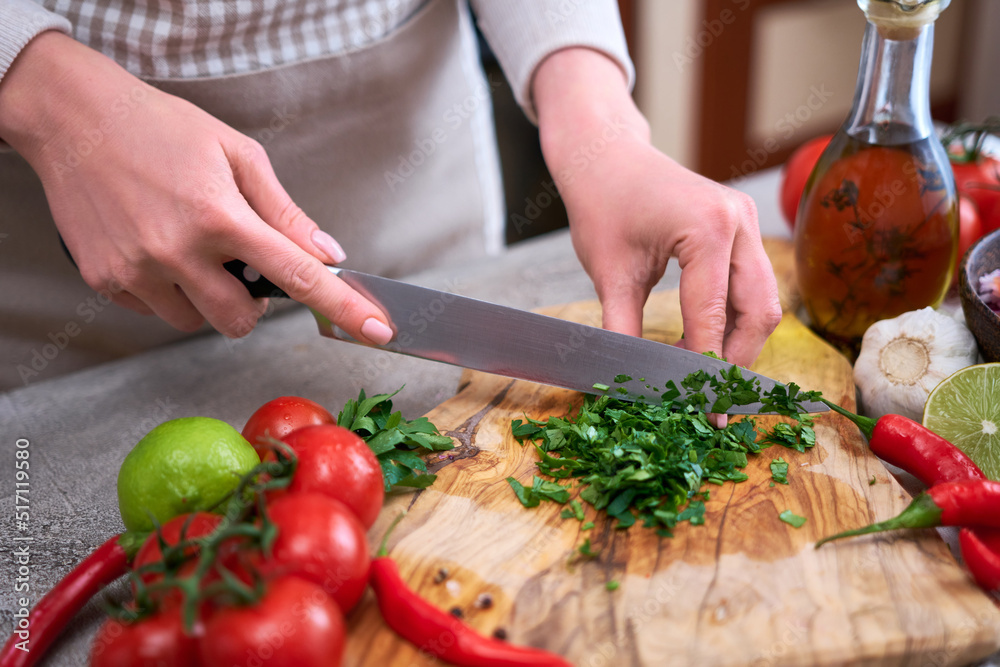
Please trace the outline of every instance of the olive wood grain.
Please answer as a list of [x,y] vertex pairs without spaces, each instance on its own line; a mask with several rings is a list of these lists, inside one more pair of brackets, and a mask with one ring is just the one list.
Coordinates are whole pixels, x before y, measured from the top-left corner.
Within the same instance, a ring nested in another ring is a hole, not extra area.
[[[847,421],[830,412],[816,419],[817,446],[804,454],[774,446],[751,458],[744,483],[712,487],[703,526],[679,525],[673,538],[661,539],[643,527],[614,530],[615,521],[585,505],[593,530],[582,531],[580,521],[559,518],[562,506],[547,502],[532,510],[521,507],[504,478],[512,476],[526,483],[536,471],[534,450],[517,443],[510,434],[511,419],[566,414],[581,398],[570,391],[470,372],[456,395],[427,416],[457,441],[453,453],[430,462],[439,479],[427,491],[391,497],[368,537],[376,545],[390,520],[405,508],[408,513],[389,540],[390,551],[410,585],[439,607],[461,609],[468,623],[488,634],[502,627],[511,641],[546,647],[582,666],[623,665],[957,665],[983,658],[1000,648],[1000,610],[971,582],[935,531],[873,536],[813,548],[819,537],[896,515],[911,500]],[[767,243],[781,285],[785,317],[754,365],[753,370],[821,392],[849,408],[855,404],[850,363],[795,319],[794,271],[788,242]],[[384,626],[370,592],[349,619],[350,634],[345,665],[434,665],[436,661],[398,639]],[[680,337],[678,294],[673,291],[654,293],[646,308],[644,336],[672,343]],[[599,326],[601,308],[592,301],[546,309],[547,314]],[[771,485],[770,462],[780,456],[789,463],[788,485]],[[575,550],[587,536],[598,556],[590,561],[574,558]],[[786,508],[808,519],[798,530],[778,519]],[[487,592],[493,604],[477,609],[476,599]],[[433,581],[443,567],[450,573],[445,583]],[[620,584],[616,591],[605,589],[612,579]],[[762,426],[776,418],[759,418]]]

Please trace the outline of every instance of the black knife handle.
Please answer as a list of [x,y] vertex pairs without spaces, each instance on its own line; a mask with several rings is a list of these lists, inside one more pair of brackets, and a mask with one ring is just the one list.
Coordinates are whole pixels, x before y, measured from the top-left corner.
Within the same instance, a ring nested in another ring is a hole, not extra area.
[[271,297],[276,298],[289,298],[287,294],[279,287],[240,260],[235,259],[223,264],[224,268],[241,282],[245,286],[252,297],[257,298]]

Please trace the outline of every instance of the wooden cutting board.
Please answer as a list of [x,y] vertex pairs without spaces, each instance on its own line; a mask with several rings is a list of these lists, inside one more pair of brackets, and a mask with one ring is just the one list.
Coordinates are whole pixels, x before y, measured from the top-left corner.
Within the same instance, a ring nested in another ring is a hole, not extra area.
[[[867,537],[813,548],[822,536],[896,515],[911,498],[867,449],[854,426],[830,412],[816,419],[817,446],[804,454],[775,446],[750,459],[747,482],[712,488],[703,526],[679,525],[673,538],[662,539],[640,526],[617,531],[605,515],[585,506],[596,527],[583,533],[580,521],[560,519],[561,506],[547,502],[532,510],[520,506],[505,479],[510,475],[526,483],[536,471],[534,450],[518,445],[509,432],[512,418],[564,415],[581,400],[574,392],[470,372],[456,395],[427,416],[457,440],[458,448],[432,466],[439,478],[430,489],[391,498],[369,536],[376,545],[390,520],[404,508],[409,511],[390,539],[390,550],[406,580],[423,596],[444,609],[460,607],[469,623],[488,634],[502,627],[512,642],[547,647],[581,666],[626,665],[960,665],[986,656],[1000,648],[1000,611],[968,578],[935,531]],[[780,281],[786,315],[752,369],[780,380],[793,381],[850,407],[855,403],[850,364],[797,320],[790,244],[769,241],[768,250]],[[370,593],[351,616],[346,665],[430,665],[439,664],[397,638],[384,626]],[[669,342],[679,339],[681,321],[676,290],[653,294],[646,309],[644,336]],[[599,326],[600,306],[588,301],[550,309],[547,314]],[[789,485],[771,486],[769,463],[779,455],[789,462]],[[574,551],[587,536],[600,556],[590,561],[574,561]],[[799,530],[778,520],[786,508],[808,519]],[[475,602],[482,593],[489,593],[493,606],[479,609]],[[443,567],[451,574],[444,584],[433,581]],[[605,589],[612,579],[620,584],[616,591]]]

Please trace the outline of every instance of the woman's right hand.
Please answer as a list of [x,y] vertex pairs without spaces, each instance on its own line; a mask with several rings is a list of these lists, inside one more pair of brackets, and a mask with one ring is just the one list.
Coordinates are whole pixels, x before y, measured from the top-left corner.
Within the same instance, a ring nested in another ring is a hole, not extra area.
[[297,207],[278,181],[262,146],[188,102],[147,85],[109,59],[60,32],[42,32],[26,46],[0,82],[0,135],[27,160],[41,179],[55,223],[89,287],[110,292],[118,304],[142,313],[153,313],[180,330],[193,331],[206,320],[225,336],[238,337],[250,332],[265,309],[222,265],[232,259],[241,259],[284,290],[293,299],[314,308],[357,339],[384,345],[393,335],[381,310],[323,267],[344,260],[344,250]]

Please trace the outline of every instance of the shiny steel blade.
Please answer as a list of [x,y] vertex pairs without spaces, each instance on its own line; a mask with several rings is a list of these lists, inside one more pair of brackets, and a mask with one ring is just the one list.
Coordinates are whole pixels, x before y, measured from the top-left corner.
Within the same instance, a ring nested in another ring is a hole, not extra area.
[[[382,309],[396,334],[391,342],[380,349],[491,373],[594,394],[601,393],[594,384],[610,385],[613,396],[628,400],[657,400],[670,379],[677,385],[691,373],[701,369],[714,376],[733,367],[729,363],[658,342],[570,322],[556,318],[332,266],[331,271]],[[314,311],[322,336],[358,343],[354,339]],[[780,383],[770,378],[742,368],[743,378],[757,378],[764,393]],[[757,403],[728,409],[729,414],[756,414],[761,406]],[[827,405],[813,401],[803,405],[811,412],[828,411]],[[633,380],[616,384],[615,376],[628,375]],[[716,399],[706,387],[705,391],[710,405]],[[619,386],[628,393],[617,392]]]

